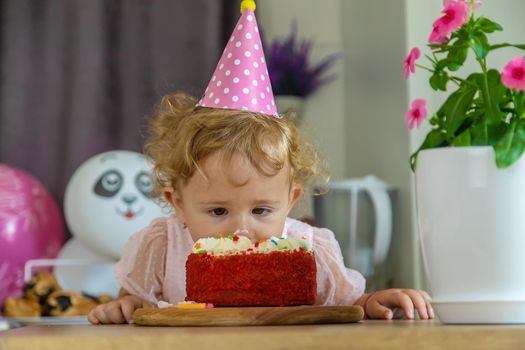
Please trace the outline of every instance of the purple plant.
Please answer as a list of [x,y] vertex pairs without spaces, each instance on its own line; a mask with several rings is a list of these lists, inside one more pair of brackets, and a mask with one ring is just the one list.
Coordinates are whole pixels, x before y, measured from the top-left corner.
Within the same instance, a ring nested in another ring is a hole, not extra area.
[[325,76],[325,72],[330,68],[338,57],[338,54],[333,54],[326,57],[317,64],[312,66],[309,61],[313,42],[312,40],[299,40],[297,37],[297,25],[295,20],[292,24],[292,31],[288,37],[281,39],[274,39],[267,52],[267,65],[274,95],[294,95],[303,97],[307,97],[323,85],[334,79],[336,75]]

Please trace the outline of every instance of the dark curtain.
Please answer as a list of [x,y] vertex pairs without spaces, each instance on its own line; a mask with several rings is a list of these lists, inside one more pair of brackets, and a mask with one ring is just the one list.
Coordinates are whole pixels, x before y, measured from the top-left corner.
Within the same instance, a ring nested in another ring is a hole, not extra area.
[[66,184],[76,168],[91,156],[107,150],[122,149],[141,151],[147,117],[162,95],[177,90],[183,90],[198,96],[204,89],[239,15],[239,1],[225,0],[0,0],[0,162],[26,170],[40,180],[61,205]]

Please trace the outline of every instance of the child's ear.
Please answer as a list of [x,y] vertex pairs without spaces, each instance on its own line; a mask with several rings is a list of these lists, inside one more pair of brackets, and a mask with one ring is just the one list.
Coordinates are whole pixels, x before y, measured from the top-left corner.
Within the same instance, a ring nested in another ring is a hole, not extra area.
[[289,199],[289,203],[288,207],[290,211],[301,198],[304,192],[303,187],[298,185],[293,185],[291,188]]
[[182,204],[182,199],[180,193],[172,187],[168,187],[163,190],[163,195],[165,199],[175,210],[176,215],[181,222],[185,222],[184,216],[184,212]]

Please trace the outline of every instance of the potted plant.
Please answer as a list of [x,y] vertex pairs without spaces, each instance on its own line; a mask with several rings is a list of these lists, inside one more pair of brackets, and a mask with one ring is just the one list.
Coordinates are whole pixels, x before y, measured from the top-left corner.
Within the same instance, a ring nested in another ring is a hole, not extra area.
[[[421,249],[435,309],[442,322],[449,323],[525,323],[525,276],[523,272],[525,264],[525,159],[522,155],[525,147],[525,59],[520,56],[512,59],[503,67],[494,70],[487,66],[487,56],[496,50],[507,47],[525,49],[525,45],[489,43],[487,35],[503,29],[499,24],[487,18],[474,16],[480,1],[468,0],[446,0],[442,16],[435,21],[429,39],[430,54],[426,55],[430,66],[415,64],[421,51],[414,47],[403,63],[405,79],[418,67],[431,73],[429,83],[435,91],[451,91],[444,103],[430,118],[431,129],[420,147],[409,159],[416,176],[416,198]],[[427,116],[425,99],[415,99],[405,117],[411,129]],[[456,75],[469,54],[473,54],[481,70],[464,77]]]
[[316,91],[323,85],[332,80],[334,76],[326,76],[326,73],[337,58],[337,54],[333,54],[326,57],[316,64],[311,64],[310,59],[313,40],[301,40],[297,38],[297,26],[294,20],[290,35],[282,39],[275,38],[270,44],[266,54],[267,65],[278,112],[283,113],[290,111],[295,112],[295,120],[298,125],[302,118],[304,102],[306,98]]

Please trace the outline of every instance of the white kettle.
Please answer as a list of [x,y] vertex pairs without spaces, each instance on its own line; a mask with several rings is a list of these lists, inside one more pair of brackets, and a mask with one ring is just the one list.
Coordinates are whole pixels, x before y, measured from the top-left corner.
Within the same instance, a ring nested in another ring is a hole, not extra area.
[[327,194],[314,197],[314,203],[315,221],[317,226],[329,228],[334,232],[341,246],[346,265],[361,272],[365,277],[371,277],[379,266],[383,264],[387,257],[391,241],[393,228],[392,207],[392,195],[394,191],[392,187],[373,175],[369,175],[361,178],[354,178],[332,183]]

